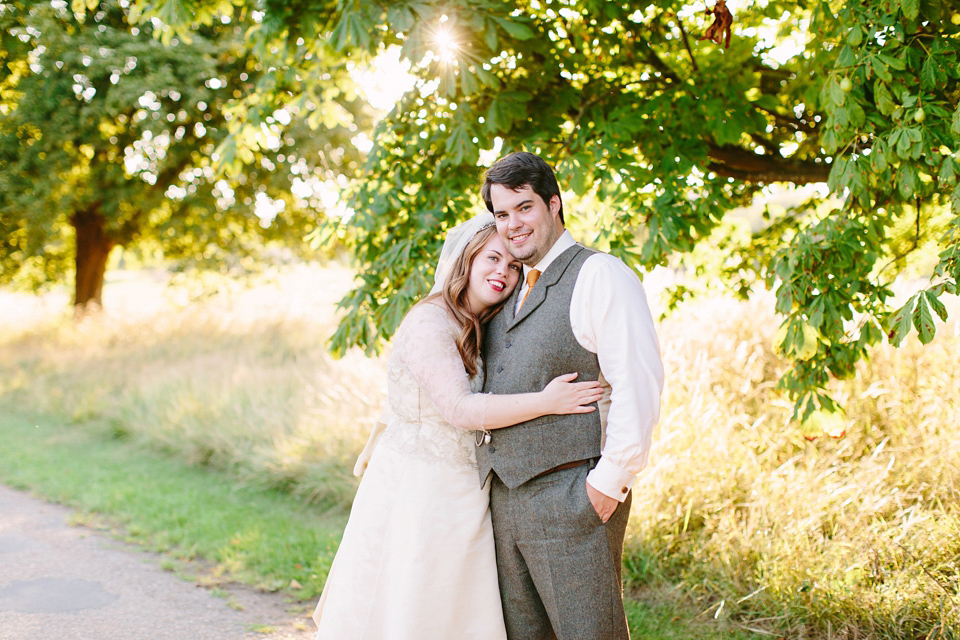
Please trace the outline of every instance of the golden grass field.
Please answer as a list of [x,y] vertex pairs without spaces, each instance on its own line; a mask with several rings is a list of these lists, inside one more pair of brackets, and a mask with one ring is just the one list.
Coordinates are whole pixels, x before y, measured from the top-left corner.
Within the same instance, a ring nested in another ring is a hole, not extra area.
[[[625,560],[625,586],[633,595],[680,600],[699,608],[702,616],[728,619],[760,636],[799,638],[960,638],[960,309],[956,303],[934,342],[923,348],[913,336],[902,348],[880,347],[854,378],[831,389],[847,412],[827,427],[834,434],[809,441],[789,419],[793,405],[774,388],[785,366],[770,348],[777,326],[770,294],[762,293],[747,302],[718,298],[690,303],[659,325],[667,382],[651,463],[636,486]],[[153,272],[113,272],[103,294],[107,313],[75,324],[68,319],[66,294],[56,292],[39,297],[0,291],[0,405],[27,407],[115,437],[133,439],[165,453],[227,472],[244,484],[284,489],[319,506],[346,509],[357,484],[350,471],[384,395],[384,360],[355,353],[334,361],[324,348],[335,322],[334,302],[350,287],[351,273],[345,268],[298,266],[249,289],[208,282],[203,298]],[[656,310],[659,288],[655,277],[648,288]]]

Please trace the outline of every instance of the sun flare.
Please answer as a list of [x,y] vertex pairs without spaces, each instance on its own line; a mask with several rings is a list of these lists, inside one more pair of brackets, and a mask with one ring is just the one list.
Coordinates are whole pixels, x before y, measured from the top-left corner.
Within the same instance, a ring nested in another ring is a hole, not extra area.
[[441,26],[436,31],[433,38],[436,49],[435,53],[442,61],[449,62],[455,61],[456,53],[460,48],[454,33],[447,26]]

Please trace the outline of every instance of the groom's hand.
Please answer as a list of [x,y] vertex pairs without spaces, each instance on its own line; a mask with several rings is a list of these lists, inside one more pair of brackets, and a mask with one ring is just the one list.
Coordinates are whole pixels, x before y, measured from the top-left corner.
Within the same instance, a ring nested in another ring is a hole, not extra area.
[[586,481],[586,488],[587,494],[595,511],[605,524],[613,514],[620,503],[615,499],[608,496],[595,489]]

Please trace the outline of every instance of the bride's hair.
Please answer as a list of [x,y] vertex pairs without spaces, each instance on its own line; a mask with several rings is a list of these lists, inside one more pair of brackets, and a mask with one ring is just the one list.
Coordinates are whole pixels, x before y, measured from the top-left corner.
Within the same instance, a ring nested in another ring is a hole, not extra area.
[[469,310],[467,303],[467,293],[469,285],[470,271],[474,260],[486,243],[497,231],[495,225],[491,224],[479,230],[468,243],[453,265],[441,293],[437,294],[441,296],[460,328],[460,334],[456,340],[457,347],[468,375],[472,377],[477,374],[477,362],[482,344],[482,325],[495,315],[506,304],[505,300],[476,314]]

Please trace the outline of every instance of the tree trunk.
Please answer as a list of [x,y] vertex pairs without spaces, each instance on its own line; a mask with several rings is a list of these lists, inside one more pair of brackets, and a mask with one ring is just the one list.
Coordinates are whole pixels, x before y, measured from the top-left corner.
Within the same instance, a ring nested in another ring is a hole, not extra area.
[[74,304],[76,315],[82,315],[96,306],[102,308],[102,289],[108,256],[115,243],[106,233],[104,218],[95,207],[75,213],[71,221],[74,227],[76,240],[75,263],[76,271]]

